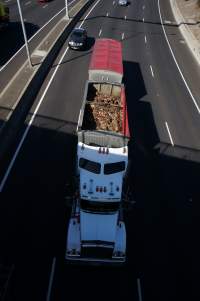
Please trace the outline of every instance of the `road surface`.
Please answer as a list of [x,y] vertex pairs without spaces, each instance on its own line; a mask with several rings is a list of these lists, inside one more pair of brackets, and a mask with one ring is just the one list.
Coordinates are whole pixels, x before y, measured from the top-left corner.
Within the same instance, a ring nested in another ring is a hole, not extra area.
[[[2,199],[0,205],[2,256],[16,264],[14,291],[17,300],[45,300],[50,289],[50,300],[66,300],[71,296],[76,300],[84,299],[91,300],[113,299],[132,300],[181,300],[191,297],[190,283],[191,265],[191,238],[192,202],[199,196],[198,177],[200,170],[199,158],[200,142],[199,136],[200,124],[198,89],[198,77],[192,81],[192,86],[182,65],[181,54],[187,62],[192,61],[189,51],[177,41],[179,34],[177,27],[162,27],[161,17],[171,19],[170,10],[165,1],[130,1],[129,7],[118,7],[115,1],[98,1],[94,3],[85,15],[86,19],[82,25],[89,33],[89,45],[85,51],[73,51],[67,49],[67,41],[62,49],[42,87],[26,121],[26,125],[21,129],[11,153],[15,152],[23,135],[25,140],[17,151],[14,164],[7,167],[8,177],[2,172],[1,179]],[[84,267],[80,268],[65,266],[64,258],[67,224],[70,212],[65,206],[64,199],[66,183],[73,174],[76,150],[76,128],[81,105],[91,52],[94,40],[99,37],[114,38],[122,41],[126,91],[131,133],[134,144],[131,154],[132,164],[130,181],[136,205],[125,212],[128,239],[127,264],[123,269],[97,268]],[[166,39],[164,28],[173,48],[177,42],[176,55],[176,64]],[[187,87],[179,70],[177,64],[183,72]],[[138,279],[140,279],[141,295],[138,290]],[[190,63],[190,69],[195,72],[195,66]],[[24,137],[24,131],[29,123],[29,129]],[[189,92],[188,87],[192,89],[193,99]],[[31,118],[35,111],[33,123]],[[194,105],[193,97],[198,104]]]

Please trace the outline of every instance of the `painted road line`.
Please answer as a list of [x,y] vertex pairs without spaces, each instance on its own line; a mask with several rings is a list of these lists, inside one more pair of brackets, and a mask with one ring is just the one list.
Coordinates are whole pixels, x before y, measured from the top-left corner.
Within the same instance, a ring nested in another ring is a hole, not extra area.
[[115,1],[113,1],[113,5],[115,5]]
[[142,9],[144,10],[145,9],[145,5],[143,5]]
[[124,38],[124,33],[122,33],[122,41]]
[[142,297],[141,286],[140,278],[137,278],[137,283],[138,293],[139,301],[142,301]]
[[48,4],[47,4],[42,7],[44,8],[48,7]]
[[163,21],[166,23],[164,24],[171,24],[172,22],[167,20]]
[[124,18],[126,21],[127,18],[126,14]]
[[166,125],[167,130],[170,140],[170,141],[172,145],[173,147],[174,145],[174,144],[171,133],[170,134],[170,130],[167,122],[165,122],[165,127]]
[[144,23],[144,19],[143,17],[143,21]]
[[[29,42],[41,31],[55,18],[63,11],[65,10],[65,7],[63,8],[57,13],[46,23],[27,41]],[[25,46],[25,44],[7,61],[7,63],[0,68],[0,72],[4,70],[6,67],[16,56]],[[74,2],[77,0],[74,0],[68,4],[69,6]]]
[[101,35],[102,31],[102,29],[100,29],[99,33],[99,37]]
[[147,43],[147,39],[145,34],[145,43]]
[[52,262],[52,266],[50,276],[48,288],[47,293],[46,301],[50,301],[51,295],[52,286],[53,282],[54,275],[56,262],[56,258],[54,257]]
[[197,102],[194,97],[189,87],[181,70],[176,59],[173,51],[170,44],[168,39],[167,36],[163,23],[162,17],[161,15],[160,4],[160,0],[158,0],[158,4],[159,14],[160,16],[161,24],[164,34],[165,37],[171,53],[175,63],[181,76],[183,81],[194,104],[199,114],[200,114],[200,108],[197,103]]
[[24,4],[27,5],[31,4],[31,1],[29,1]]
[[106,15],[108,18],[109,15],[108,11]]
[[81,28],[86,19],[92,11],[97,5],[100,1],[101,0],[98,0],[88,13],[83,20],[80,25],[79,28]]
[[[25,140],[28,133],[35,118],[40,107],[49,88],[58,70],[58,69],[62,63],[63,60],[69,48],[70,47],[67,47],[62,56],[47,85],[35,109],[23,135],[11,161],[5,174],[0,185],[0,191],[1,193],[3,189],[9,175],[11,171],[17,157],[20,151],[24,141]],[[100,0],[93,6],[87,15],[84,19],[81,24],[82,25],[87,17],[92,11],[95,7],[100,1]]]
[[150,64],[150,68],[153,79],[154,77],[154,72],[152,66]]

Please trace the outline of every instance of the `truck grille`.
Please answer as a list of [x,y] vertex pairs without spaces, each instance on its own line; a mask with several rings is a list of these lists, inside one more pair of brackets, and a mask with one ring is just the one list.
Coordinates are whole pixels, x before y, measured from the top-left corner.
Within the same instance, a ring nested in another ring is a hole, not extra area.
[[106,259],[111,259],[112,257],[113,251],[113,247],[92,246],[88,246],[86,247],[82,247],[81,252],[82,257],[89,258]]

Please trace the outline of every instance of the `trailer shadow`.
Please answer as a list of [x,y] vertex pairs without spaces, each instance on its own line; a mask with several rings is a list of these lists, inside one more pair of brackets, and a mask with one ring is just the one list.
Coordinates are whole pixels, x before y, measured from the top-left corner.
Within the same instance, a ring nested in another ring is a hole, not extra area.
[[[135,206],[126,211],[125,215],[126,219],[127,233],[127,253],[128,257],[127,272],[129,275],[134,270],[145,279],[142,285],[145,291],[145,299],[150,300],[160,300],[162,295],[162,300],[175,300],[183,298],[188,294],[182,287],[183,282],[186,286],[191,275],[192,263],[191,239],[192,225],[192,203],[200,197],[199,181],[200,167],[200,150],[190,149],[183,146],[175,145],[174,147],[160,140],[157,130],[152,110],[150,103],[143,100],[143,97],[148,94],[139,64],[131,62],[124,62],[124,80],[126,91],[129,120],[132,141],[130,158],[131,156],[130,183],[132,189]],[[170,276],[170,286],[166,285]],[[161,292],[165,291],[165,297]]]

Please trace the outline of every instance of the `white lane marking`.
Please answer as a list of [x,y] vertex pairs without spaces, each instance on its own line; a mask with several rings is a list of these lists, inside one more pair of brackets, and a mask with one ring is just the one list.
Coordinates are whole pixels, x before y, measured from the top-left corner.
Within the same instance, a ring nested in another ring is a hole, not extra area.
[[56,258],[54,257],[52,262],[52,266],[50,276],[48,288],[47,294],[46,301],[50,301],[51,296],[51,292],[52,288],[53,280],[55,269],[56,262]]
[[122,33],[122,41],[124,38],[124,33]]
[[[65,10],[65,7],[63,8],[56,14],[43,26],[27,41],[29,42],[42,30],[55,18],[63,11]],[[7,63],[0,68],[0,72],[4,70],[5,68],[16,56],[25,46],[25,44],[7,61]],[[76,1],[77,0],[74,0],[68,4],[71,5],[72,3]]]
[[[50,79],[36,107],[23,135],[11,161],[5,174],[0,185],[0,191],[1,193],[3,189],[9,175],[11,171],[19,152],[20,152],[22,146],[24,141],[25,140],[28,133],[34,120],[37,113],[40,107],[49,88],[63,60],[69,48],[70,47],[67,47],[62,56],[59,62]],[[87,17],[90,13],[100,1],[100,0],[93,6],[87,15],[84,19],[81,24],[82,25]]]
[[102,29],[100,29],[99,33],[99,37],[101,35],[102,31]]
[[108,18],[109,15],[108,11],[106,15]]
[[142,301],[142,297],[141,286],[140,278],[137,278],[137,283],[138,293],[139,301]]
[[7,3],[11,1],[12,0],[5,0],[5,3]]
[[167,24],[171,24],[172,22],[168,20],[163,21]]
[[143,5],[142,9],[144,10],[145,9],[145,5]]
[[28,21],[26,20],[28,19],[24,19],[24,22]]
[[197,102],[194,97],[188,85],[180,68],[176,59],[173,51],[170,44],[168,39],[167,36],[163,23],[162,17],[161,14],[160,5],[160,1],[158,0],[158,6],[160,18],[163,31],[168,45],[170,50],[175,63],[181,76],[184,83],[189,93],[196,108],[199,114],[200,114],[200,108],[197,103]]
[[126,21],[127,18],[126,14],[124,18]]
[[115,3],[115,1],[113,1],[113,6]]
[[48,6],[48,4],[47,4],[42,7],[43,8],[49,7]]
[[67,49],[65,51],[52,75],[52,76],[49,81],[47,86],[44,91],[36,108],[28,124],[20,142],[9,165],[7,170],[0,185],[0,191],[1,193],[3,189],[7,179],[11,171],[17,157],[19,152],[20,152],[21,148],[26,137],[37,113],[44,98],[46,94],[48,89],[52,82],[59,67],[63,59],[69,48],[68,46]]
[[152,77],[154,77],[154,72],[152,66],[150,64],[150,66]]
[[144,19],[143,17],[143,21],[144,23]]
[[30,1],[29,1],[24,4],[27,5],[28,5],[32,2]]
[[97,5],[101,0],[98,0],[88,13],[83,20],[80,25],[79,27],[80,29],[88,16]]
[[170,140],[170,141],[172,145],[173,147],[174,145],[174,144],[171,133],[170,134],[170,130],[167,122],[165,122],[165,127],[166,125],[167,130]]
[[145,34],[145,43],[147,43],[147,39]]

